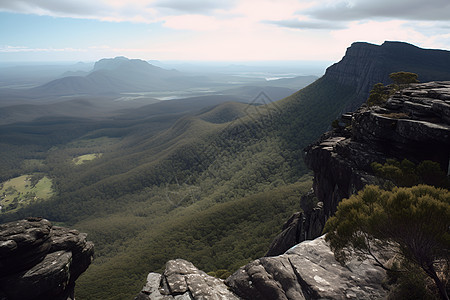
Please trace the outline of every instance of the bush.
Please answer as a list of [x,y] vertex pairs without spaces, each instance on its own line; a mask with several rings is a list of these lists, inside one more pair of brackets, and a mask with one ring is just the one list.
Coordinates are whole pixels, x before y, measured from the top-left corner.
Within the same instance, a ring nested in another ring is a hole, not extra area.
[[[404,264],[410,264],[423,270],[433,281],[442,299],[448,299],[446,288],[446,280],[449,274],[448,267],[440,268],[440,266],[448,266],[450,262],[449,252],[450,246],[450,191],[425,185],[419,185],[409,188],[395,188],[391,191],[385,191],[376,186],[367,186],[357,194],[341,201],[335,215],[328,220],[325,226],[326,238],[335,254],[336,259],[343,263],[348,259],[349,249],[361,254],[370,256],[376,260],[377,264],[385,269],[390,269],[381,262],[377,254],[372,251],[374,243],[379,249],[378,254],[395,249]],[[402,270],[410,276],[415,275],[407,270]]]

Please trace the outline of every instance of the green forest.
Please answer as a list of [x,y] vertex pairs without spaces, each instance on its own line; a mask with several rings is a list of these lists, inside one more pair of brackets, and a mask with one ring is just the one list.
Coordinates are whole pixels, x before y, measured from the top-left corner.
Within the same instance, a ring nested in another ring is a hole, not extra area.
[[271,241],[291,214],[300,210],[300,196],[311,189],[312,178],[303,162],[303,148],[320,136],[355,97],[354,89],[322,77],[309,86],[282,100],[266,104],[228,102],[196,111],[174,112],[169,109],[152,114],[152,105],[114,118],[98,120],[75,118],[43,118],[30,122],[0,126],[0,183],[24,175],[50,178],[52,196],[27,203],[20,207],[0,214],[0,223],[30,216],[44,217],[56,224],[70,227],[88,233],[88,239],[95,243],[95,261],[77,282],[76,293],[78,299],[130,299],[141,289],[147,273],[161,271],[169,258],[185,258],[206,272],[225,271],[232,272],[249,261],[265,254]]

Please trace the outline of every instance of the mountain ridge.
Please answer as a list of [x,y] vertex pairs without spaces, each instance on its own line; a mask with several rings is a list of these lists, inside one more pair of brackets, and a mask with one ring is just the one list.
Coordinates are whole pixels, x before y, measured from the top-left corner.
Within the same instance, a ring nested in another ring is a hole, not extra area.
[[415,73],[419,75],[419,80],[423,82],[445,80],[450,77],[450,51],[445,50],[427,49],[420,48],[409,43],[393,41],[386,41],[381,45],[377,45],[364,42],[355,42],[348,48],[345,55],[342,60],[328,67],[324,76],[335,79],[342,84],[354,87],[356,90],[358,101],[354,103],[349,109],[354,109],[358,107],[366,100],[374,84],[381,82],[386,85],[391,83],[389,76],[390,73],[402,71]]

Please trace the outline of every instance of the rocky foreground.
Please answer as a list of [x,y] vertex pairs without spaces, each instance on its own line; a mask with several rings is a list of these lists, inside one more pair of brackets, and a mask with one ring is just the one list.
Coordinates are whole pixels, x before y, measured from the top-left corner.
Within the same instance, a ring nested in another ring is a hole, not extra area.
[[94,249],[93,243],[86,241],[86,234],[80,233],[78,231],[52,225],[48,220],[40,218],[27,218],[29,219],[6,223],[0,225],[0,300],[21,300],[25,299],[34,300],[59,300],[74,299],[75,280],[87,269],[93,259]]
[[270,300],[277,299],[281,300],[322,299],[378,299],[386,297],[387,291],[381,286],[386,275],[384,270],[374,265],[374,261],[353,259],[344,266],[340,264],[334,259],[334,255],[325,241],[323,236],[314,240],[301,243],[289,250],[285,254],[275,257],[266,257],[258,259],[241,268],[224,281],[210,276],[194,267],[192,263],[180,259],[168,261],[163,274],[149,273],[147,283],[135,300],[201,299],[251,299]]
[[317,198],[319,204],[314,207],[303,206],[303,212],[296,213],[288,220],[279,236],[273,242],[266,256],[252,262],[241,268],[224,281],[212,277],[197,269],[189,262],[180,259],[168,262],[164,274],[150,273],[147,284],[136,298],[140,300],[152,299],[378,299],[387,297],[388,292],[383,286],[386,274],[370,260],[353,260],[342,266],[335,260],[332,252],[323,237],[319,236],[328,217],[334,214],[340,201],[361,189],[367,184],[380,183],[380,179],[375,176],[371,167],[372,162],[384,163],[387,158],[402,159],[406,158],[415,163],[425,160],[431,160],[439,163],[442,169],[450,171],[450,82],[432,82],[412,85],[391,97],[383,107],[371,107],[363,106],[355,112],[343,115],[337,127],[324,135],[315,143],[305,149],[305,162],[314,172],[314,190],[306,198]]

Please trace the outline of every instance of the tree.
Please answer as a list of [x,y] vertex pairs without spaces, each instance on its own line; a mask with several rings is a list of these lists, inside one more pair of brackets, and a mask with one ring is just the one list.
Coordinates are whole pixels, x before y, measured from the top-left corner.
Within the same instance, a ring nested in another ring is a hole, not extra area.
[[394,159],[387,159],[384,164],[373,162],[371,166],[376,175],[381,178],[391,181],[394,185],[404,187],[409,187],[420,184],[425,184],[443,188],[450,188],[450,179],[440,167],[439,163],[428,160],[424,160],[417,165],[407,159],[404,159],[400,162]]
[[402,72],[396,72],[389,74],[390,79],[394,82],[392,84],[385,86],[381,83],[376,83],[373,87],[366,102],[369,106],[380,105],[384,104],[388,99],[392,95],[397,91],[398,91],[400,87],[403,87],[411,83],[418,83],[418,75],[414,73],[401,71]]
[[367,103],[369,106],[380,105],[386,102],[390,95],[390,90],[381,83],[376,83],[373,87],[367,100]]
[[390,79],[395,83],[393,84],[402,85],[406,85],[412,83],[418,83],[418,75],[414,73],[401,71],[402,72],[396,72],[389,74]]
[[[360,255],[368,255],[374,258],[379,266],[389,270],[377,254],[387,250],[398,252],[401,259],[418,266],[433,280],[442,299],[449,299],[447,294],[445,281],[448,276],[448,267],[450,259],[450,191],[425,185],[419,185],[409,188],[395,188],[391,191],[385,191],[376,186],[367,186],[357,194],[341,201],[335,215],[328,220],[325,226],[326,238],[338,261],[345,262],[348,258],[348,250],[353,250]],[[443,265],[447,266],[443,277],[438,276],[436,268]],[[376,247],[381,251],[373,251]]]

